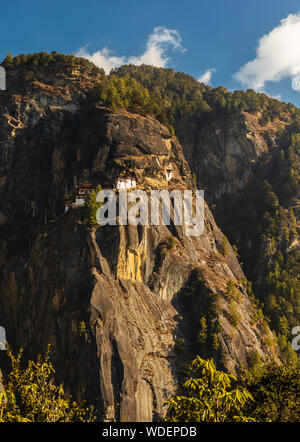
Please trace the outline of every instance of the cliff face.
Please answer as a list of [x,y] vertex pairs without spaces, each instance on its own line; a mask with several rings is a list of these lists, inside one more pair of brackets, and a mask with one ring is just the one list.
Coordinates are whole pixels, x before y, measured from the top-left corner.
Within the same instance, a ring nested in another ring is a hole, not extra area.
[[209,199],[216,202],[226,195],[236,196],[246,185],[255,172],[257,165],[266,158],[267,154],[277,147],[278,138],[277,134],[278,130],[288,126],[288,121],[278,120],[264,124],[260,122],[262,115],[258,113],[253,114],[242,112],[235,115],[223,115],[199,127],[186,121],[182,121],[176,128],[176,132],[182,144],[184,154],[192,169],[196,174],[201,188],[207,190]]
[[[4,95],[1,100],[0,145],[1,164],[0,179],[0,324],[6,328],[8,341],[14,349],[24,347],[26,357],[33,357],[51,344],[58,379],[76,398],[96,402],[105,420],[149,421],[164,415],[163,401],[176,390],[184,365],[195,353],[214,358],[232,372],[246,366],[250,355],[256,350],[263,358],[276,352],[269,329],[264,327],[249,300],[243,272],[231,247],[217,226],[209,209],[205,204],[205,229],[200,237],[186,237],[181,226],[109,226],[87,229],[83,223],[84,209],[73,207],[65,213],[65,202],[73,196],[75,186],[86,183],[93,187],[100,183],[103,188],[111,188],[115,177],[133,175],[137,178],[137,187],[147,191],[151,189],[192,189],[193,185],[189,168],[176,137],[172,137],[166,128],[154,119],[122,111],[113,112],[98,106],[87,106],[84,101],[85,94],[97,79],[83,73],[76,76],[76,81],[63,70],[61,74],[46,77],[45,82],[30,83],[24,92]],[[165,168],[172,165],[173,180],[165,181]],[[213,154],[209,154],[208,161],[213,162]],[[203,317],[208,329],[203,329]]]
[[199,127],[185,121],[179,124],[177,132],[183,145],[183,151],[197,177],[200,186],[206,190],[207,200],[214,205],[214,212],[218,223],[231,242],[237,245],[246,276],[253,284],[254,293],[261,303],[263,311],[268,319],[272,329],[276,331],[282,354],[286,360],[297,362],[297,356],[290,346],[292,328],[298,324],[300,319],[300,299],[299,284],[300,254],[299,248],[300,242],[300,198],[299,191],[300,173],[298,120],[286,111],[267,122],[261,112],[250,113],[242,112],[231,115],[223,115]]

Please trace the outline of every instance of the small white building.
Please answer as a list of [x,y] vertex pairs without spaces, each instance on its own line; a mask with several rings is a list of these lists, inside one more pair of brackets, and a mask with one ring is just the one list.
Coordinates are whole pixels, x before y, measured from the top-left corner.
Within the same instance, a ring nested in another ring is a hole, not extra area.
[[67,212],[71,206],[79,207],[83,207],[85,205],[85,201],[88,194],[92,189],[88,188],[78,188],[72,199],[66,201],[65,208],[65,212]]
[[173,175],[173,170],[171,169],[167,169],[166,172],[165,177],[166,175],[166,180],[168,181],[172,179]]
[[85,204],[85,198],[80,196],[76,196],[75,201],[75,205],[78,206],[84,206]]
[[136,179],[131,177],[121,178],[119,177],[116,181],[114,187],[114,189],[126,189],[135,188],[136,186]]
[[81,207],[85,205],[85,200],[88,194],[91,190],[92,189],[81,188],[80,187],[75,195],[75,206],[77,206]]

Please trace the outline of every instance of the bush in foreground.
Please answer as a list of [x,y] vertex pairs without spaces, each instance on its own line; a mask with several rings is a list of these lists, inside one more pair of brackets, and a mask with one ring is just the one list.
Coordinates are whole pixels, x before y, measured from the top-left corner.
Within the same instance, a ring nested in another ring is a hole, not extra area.
[[65,397],[65,394],[62,386],[57,386],[52,383],[51,379],[55,371],[50,361],[49,348],[45,356],[39,355],[36,362],[30,360],[27,365],[27,368],[22,368],[21,363],[22,349],[16,358],[8,346],[7,353],[11,360],[12,368],[8,376],[3,379],[4,388],[0,393],[0,422],[73,422],[79,421],[90,422],[96,419],[93,407],[84,408],[75,402]]
[[[249,391],[243,387],[231,388],[231,382],[237,380],[235,376],[217,370],[213,360],[205,360],[197,356],[195,360],[191,363],[190,370],[191,377],[184,383],[183,387],[187,392],[187,396],[174,396],[167,400],[168,410],[165,420],[176,422],[220,422],[231,421],[242,422],[253,421],[253,419],[244,415],[242,410],[247,402],[254,400]],[[195,379],[195,375],[200,376]]]

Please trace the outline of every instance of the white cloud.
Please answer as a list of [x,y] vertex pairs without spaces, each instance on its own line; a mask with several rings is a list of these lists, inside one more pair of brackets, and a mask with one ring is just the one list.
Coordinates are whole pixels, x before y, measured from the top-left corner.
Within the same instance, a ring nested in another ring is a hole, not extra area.
[[101,50],[91,53],[88,52],[87,47],[80,48],[76,55],[82,57],[87,58],[98,66],[104,69],[106,73],[109,73],[112,68],[121,66],[121,65],[130,63],[136,65],[147,64],[159,67],[165,67],[169,61],[169,57],[167,55],[167,51],[170,47],[184,52],[186,50],[182,48],[181,41],[181,37],[178,31],[165,28],[166,27],[155,27],[152,34],[148,38],[145,52],[139,56],[133,56],[127,57],[123,56],[119,57],[112,55],[112,51],[105,47]]
[[103,68],[106,73],[109,73],[112,68],[120,66],[125,63],[125,57],[118,57],[111,55],[111,51],[106,47],[101,50],[95,52],[91,54],[87,51],[87,47],[79,48],[79,51],[75,54],[79,57],[83,57],[86,58],[92,62],[99,67]]
[[275,98],[274,99],[280,100],[282,99],[282,95],[280,93],[276,94],[272,94],[264,92],[271,98]]
[[202,75],[198,78],[198,82],[208,84],[210,83],[212,75],[216,70],[217,69],[211,68],[207,70],[206,70],[203,75]]
[[277,82],[285,78],[292,78],[292,88],[300,91],[300,13],[297,14],[291,14],[286,18],[281,20],[280,24],[269,33],[264,36],[259,40],[258,45],[256,58],[246,63],[238,72],[233,75],[234,79],[240,82],[243,86],[262,91],[267,81],[272,81]]
[[292,88],[297,91],[300,91],[300,76],[299,74],[295,76],[292,80]]

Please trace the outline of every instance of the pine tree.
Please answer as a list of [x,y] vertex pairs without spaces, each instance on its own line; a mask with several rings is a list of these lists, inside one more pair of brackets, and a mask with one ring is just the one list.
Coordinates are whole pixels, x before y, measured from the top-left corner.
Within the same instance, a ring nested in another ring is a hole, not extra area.
[[92,190],[88,195],[85,202],[85,222],[87,226],[91,228],[97,226],[98,224],[96,217],[98,209],[100,208],[103,203],[98,203],[97,200],[97,195],[102,189],[100,185],[98,185],[96,189],[97,190]]

